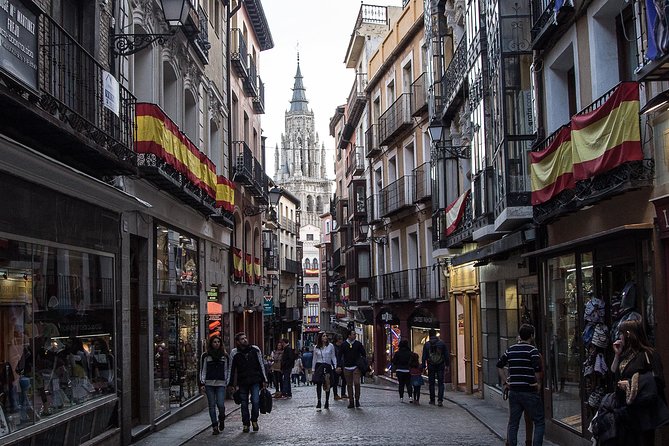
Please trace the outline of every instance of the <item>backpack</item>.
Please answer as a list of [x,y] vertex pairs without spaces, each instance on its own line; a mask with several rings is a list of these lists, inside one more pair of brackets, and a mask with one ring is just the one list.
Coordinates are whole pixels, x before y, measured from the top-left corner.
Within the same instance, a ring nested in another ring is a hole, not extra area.
[[441,365],[444,361],[444,356],[442,351],[439,347],[437,343],[430,342],[429,359],[429,363],[432,365]]

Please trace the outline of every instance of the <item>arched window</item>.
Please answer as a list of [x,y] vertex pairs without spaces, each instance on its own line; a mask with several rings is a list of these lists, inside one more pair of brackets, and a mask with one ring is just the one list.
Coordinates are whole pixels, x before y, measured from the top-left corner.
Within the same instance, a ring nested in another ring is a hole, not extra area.
[[312,293],[314,294],[318,294],[319,293],[319,289],[318,284],[314,284],[312,289]]
[[314,258],[312,263],[313,267],[313,269],[318,269],[318,259],[316,258]]
[[305,259],[304,264],[304,268],[307,269],[311,269],[311,263],[309,259]]
[[304,287],[304,290],[305,294],[311,294],[311,286],[308,284],[307,283]]

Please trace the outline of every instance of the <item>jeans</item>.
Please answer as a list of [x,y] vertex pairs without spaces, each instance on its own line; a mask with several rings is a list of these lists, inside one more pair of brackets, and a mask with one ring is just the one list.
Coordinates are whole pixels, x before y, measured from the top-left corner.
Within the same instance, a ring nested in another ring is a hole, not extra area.
[[[205,390],[207,398],[210,417],[213,426],[218,426],[219,420],[223,420],[225,417],[225,409],[224,404],[226,393],[226,386],[214,386],[206,385]],[[218,407],[218,416],[216,410]]]
[[283,372],[283,379],[282,392],[283,396],[292,396],[291,381],[291,370],[288,370]]
[[[241,401],[241,412],[243,425],[248,426],[252,422],[257,422],[259,415],[259,405],[260,399],[259,395],[260,387],[260,383],[247,386],[239,386]],[[250,394],[252,407],[251,412],[249,415],[249,396]]]
[[510,412],[510,416],[508,426],[508,444],[511,446],[516,446],[520,419],[524,411],[532,418],[534,425],[533,446],[542,446],[545,426],[543,403],[540,396],[537,392],[520,392],[511,390],[508,397]]
[[435,377],[438,385],[438,401],[443,403],[444,395],[444,379],[445,367],[441,366],[443,367],[438,368],[434,367],[428,369],[429,391],[430,399],[431,403],[435,401]]
[[399,386],[399,394],[400,398],[404,398],[404,389],[406,388],[409,398],[413,397],[412,396],[412,388],[410,382],[411,376],[409,372],[401,372],[397,371],[396,374],[398,380]]

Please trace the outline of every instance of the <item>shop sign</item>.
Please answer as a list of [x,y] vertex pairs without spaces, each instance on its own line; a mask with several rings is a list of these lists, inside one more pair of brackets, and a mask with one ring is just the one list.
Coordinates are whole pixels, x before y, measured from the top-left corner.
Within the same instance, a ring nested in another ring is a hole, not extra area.
[[519,278],[517,282],[518,290],[518,294],[525,295],[535,294],[539,294],[539,289],[538,278],[535,274],[531,276],[528,276]]
[[661,203],[655,203],[656,212],[657,216],[657,221],[659,226],[660,234],[661,238],[669,238],[669,202]]
[[208,291],[207,292],[207,297],[208,301],[218,301],[219,293],[219,286],[217,285],[211,285]]
[[379,313],[377,315],[377,323],[380,324],[399,325],[400,322],[398,317],[389,309],[384,309]]
[[263,304],[263,316],[269,316],[273,315],[274,311],[274,309],[273,296],[269,295],[265,296],[264,295]]
[[450,281],[452,290],[472,289],[478,287],[477,271],[472,264],[466,264],[458,267],[453,267],[450,272]]
[[37,15],[19,0],[0,0],[0,69],[10,76],[33,90],[37,90]]

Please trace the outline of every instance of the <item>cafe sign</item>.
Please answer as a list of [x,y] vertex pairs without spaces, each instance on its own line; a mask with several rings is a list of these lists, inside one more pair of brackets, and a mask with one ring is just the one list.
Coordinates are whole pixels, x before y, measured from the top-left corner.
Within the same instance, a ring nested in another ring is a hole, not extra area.
[[0,0],[0,70],[18,82],[36,91],[37,87],[37,68],[38,62],[37,53],[37,16],[35,6],[28,8],[21,0]]

